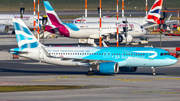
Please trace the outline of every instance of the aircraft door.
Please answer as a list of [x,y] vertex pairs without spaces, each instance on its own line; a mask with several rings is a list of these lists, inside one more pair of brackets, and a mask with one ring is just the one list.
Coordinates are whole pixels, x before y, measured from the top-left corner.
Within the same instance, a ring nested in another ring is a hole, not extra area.
[[148,57],[149,60],[154,60],[154,58],[156,54],[157,53],[153,50],[149,50]]
[[44,52],[41,48],[39,51],[39,59],[44,59]]

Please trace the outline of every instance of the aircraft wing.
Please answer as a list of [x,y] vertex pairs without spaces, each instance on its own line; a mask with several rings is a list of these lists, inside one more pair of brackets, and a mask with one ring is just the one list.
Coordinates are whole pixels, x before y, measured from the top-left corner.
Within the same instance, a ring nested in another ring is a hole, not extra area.
[[176,20],[168,20],[164,23],[167,25],[177,24],[178,21]]
[[[156,27],[158,26],[158,24],[150,22],[149,22],[146,24],[142,26],[146,29]],[[168,25],[177,24],[178,21],[176,20],[169,20],[170,18],[169,16],[168,20],[166,20],[165,24]]]
[[148,22],[148,23],[142,26],[146,29],[156,27],[159,25],[155,23]]

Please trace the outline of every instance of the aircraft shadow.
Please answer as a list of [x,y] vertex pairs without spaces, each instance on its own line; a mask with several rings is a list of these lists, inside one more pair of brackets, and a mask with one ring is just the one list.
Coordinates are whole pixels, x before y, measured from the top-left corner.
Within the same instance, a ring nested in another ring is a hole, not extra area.
[[[0,70],[0,76],[23,76],[40,75],[87,75],[87,70],[88,72],[89,68],[82,68],[71,66],[62,66],[52,65],[41,63],[36,62],[38,61],[26,60],[2,60],[1,62],[0,60],[1,65]],[[152,73],[148,71],[147,73],[147,69],[144,69],[146,70],[142,72],[142,70],[139,72],[120,72],[117,74],[115,75],[152,75]],[[95,70],[94,69],[95,75],[108,76],[114,76],[112,75],[101,75],[99,71]],[[157,75],[168,75],[165,73],[157,73]]]

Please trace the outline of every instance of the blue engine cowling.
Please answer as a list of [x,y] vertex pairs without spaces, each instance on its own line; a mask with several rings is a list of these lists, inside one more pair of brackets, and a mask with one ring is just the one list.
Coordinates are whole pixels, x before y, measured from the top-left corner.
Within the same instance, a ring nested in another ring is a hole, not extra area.
[[103,62],[105,63],[100,63],[98,67],[97,66],[97,70],[99,70],[101,74],[114,74],[119,72],[119,67],[118,63],[112,62]]
[[138,67],[119,67],[119,71],[124,72],[136,72]]

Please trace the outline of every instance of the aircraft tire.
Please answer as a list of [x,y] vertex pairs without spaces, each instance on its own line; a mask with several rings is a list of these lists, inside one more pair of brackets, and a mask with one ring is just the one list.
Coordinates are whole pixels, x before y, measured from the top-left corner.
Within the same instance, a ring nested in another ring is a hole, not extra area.
[[88,71],[87,74],[89,76],[94,75],[94,71]]

